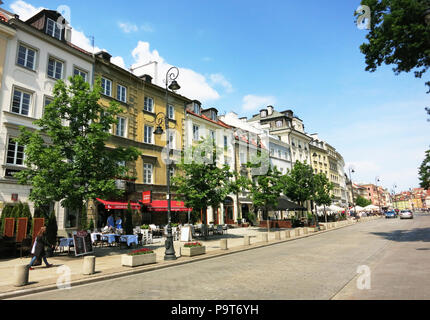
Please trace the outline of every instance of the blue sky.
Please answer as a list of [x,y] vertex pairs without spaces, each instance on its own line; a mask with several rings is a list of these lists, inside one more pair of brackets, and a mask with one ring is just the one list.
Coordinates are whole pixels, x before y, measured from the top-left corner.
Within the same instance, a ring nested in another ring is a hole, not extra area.
[[[373,183],[378,175],[382,185],[390,190],[395,183],[399,191],[418,186],[418,170],[430,141],[430,127],[424,108],[430,105],[424,82],[429,78],[415,79],[412,73],[395,76],[390,66],[383,66],[374,73],[365,72],[364,56],[359,51],[360,44],[364,42],[367,31],[356,27],[353,14],[361,2],[349,0],[327,1],[264,1],[243,0],[127,1],[79,1],[5,1],[4,8],[19,13],[23,18],[43,7],[56,10],[61,4],[70,7],[70,22],[74,29],[73,42],[92,52],[89,37],[94,35],[96,50],[104,49],[111,53],[114,62],[126,68],[144,64],[152,60],[159,61],[159,84],[168,67],[173,65],[180,68],[181,73],[178,79],[184,95],[201,100],[206,107],[216,107],[222,112],[234,111],[241,116],[251,116],[270,103],[279,111],[291,109],[304,121],[307,133],[315,133],[335,147],[344,157],[348,167],[353,164],[356,172],[352,179],[358,182]],[[140,72],[153,73],[152,64]]]

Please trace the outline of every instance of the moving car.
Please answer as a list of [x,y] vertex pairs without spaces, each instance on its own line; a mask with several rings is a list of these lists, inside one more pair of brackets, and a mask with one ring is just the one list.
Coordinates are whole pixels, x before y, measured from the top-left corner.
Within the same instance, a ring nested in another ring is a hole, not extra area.
[[394,211],[389,211],[385,213],[385,216],[387,219],[392,218],[397,218],[396,212]]
[[413,219],[414,217],[413,218],[413,213],[411,211],[407,210],[402,210],[399,215],[400,217],[400,219]]

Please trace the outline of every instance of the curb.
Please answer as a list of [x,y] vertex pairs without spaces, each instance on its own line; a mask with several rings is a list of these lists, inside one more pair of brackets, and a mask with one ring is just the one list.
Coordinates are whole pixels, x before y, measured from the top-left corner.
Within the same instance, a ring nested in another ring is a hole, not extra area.
[[[377,219],[350,224],[330,229],[291,238],[271,241],[267,243],[261,242],[257,242],[248,246],[240,246],[226,250],[217,250],[204,254],[206,255],[189,258],[185,260],[170,262],[163,262],[147,266],[133,268],[133,270],[98,276],[90,276],[90,278],[76,280],[71,283],[71,287],[79,286],[87,284],[110,280],[142,273],[165,269],[168,268],[216,258],[229,255],[252,250],[285,243],[323,234],[329,232],[367,222],[371,222]],[[58,289],[57,284],[53,284],[49,285],[28,289],[14,291],[0,294],[0,300],[2,300],[44,292]]]

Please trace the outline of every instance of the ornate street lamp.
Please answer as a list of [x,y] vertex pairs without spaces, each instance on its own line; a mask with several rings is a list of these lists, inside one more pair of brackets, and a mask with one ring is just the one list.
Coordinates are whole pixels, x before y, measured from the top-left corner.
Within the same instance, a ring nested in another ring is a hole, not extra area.
[[355,170],[350,167],[349,170],[349,174],[351,186],[352,199],[352,203],[354,208],[354,214],[357,215],[355,202],[354,197],[354,192],[352,178],[352,173],[355,173]]
[[377,177],[375,178],[376,186],[376,190],[378,197],[378,206],[380,211],[379,212],[380,215],[382,212],[382,211],[380,203],[380,198],[378,186],[378,182],[380,182],[380,181],[379,177]]
[[[167,71],[166,76],[166,95],[165,93],[166,110],[165,114],[163,113],[159,113],[156,118],[157,126],[156,130],[154,132],[155,135],[161,135],[164,133],[162,128],[163,120],[165,124],[166,134],[169,135],[169,109],[168,98],[169,90],[176,91],[180,89],[180,87],[176,80],[179,75],[179,71],[177,67],[172,67]],[[177,259],[174,248],[174,244],[172,232],[171,221],[171,203],[170,180],[170,140],[167,136],[167,159],[166,164],[167,190],[168,212],[167,239],[166,237],[165,248],[166,248],[164,260],[175,260]],[[164,121],[162,116],[159,119],[159,115],[164,116]]]

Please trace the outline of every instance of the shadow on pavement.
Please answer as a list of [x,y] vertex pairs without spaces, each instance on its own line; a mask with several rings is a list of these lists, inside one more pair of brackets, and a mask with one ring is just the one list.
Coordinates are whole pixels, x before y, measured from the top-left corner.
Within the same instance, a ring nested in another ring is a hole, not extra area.
[[388,240],[398,242],[430,242],[430,228],[417,228],[410,230],[398,230],[390,232],[372,232],[371,234],[382,237]]

